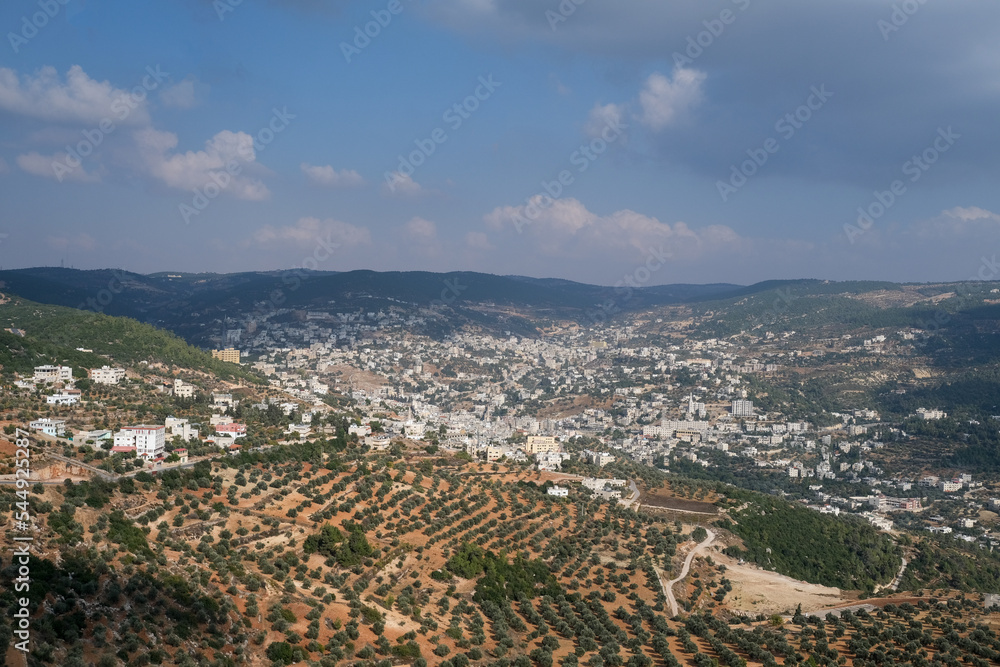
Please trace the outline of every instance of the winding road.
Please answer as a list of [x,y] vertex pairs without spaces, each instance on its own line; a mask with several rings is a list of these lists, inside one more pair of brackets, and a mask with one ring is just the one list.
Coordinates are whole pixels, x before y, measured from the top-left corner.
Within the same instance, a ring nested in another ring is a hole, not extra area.
[[[707,535],[706,539],[694,547],[687,555],[680,573],[676,578],[663,585],[662,576],[660,580],[662,586],[671,610],[671,616],[678,616],[678,605],[672,590],[672,586],[684,579],[687,575],[694,557],[711,545],[716,536],[713,531],[706,529]],[[657,568],[657,570],[658,577],[661,574]]]

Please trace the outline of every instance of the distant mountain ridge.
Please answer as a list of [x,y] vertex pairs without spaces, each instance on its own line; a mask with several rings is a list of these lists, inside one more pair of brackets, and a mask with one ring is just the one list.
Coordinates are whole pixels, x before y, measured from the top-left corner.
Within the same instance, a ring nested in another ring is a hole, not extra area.
[[370,312],[391,309],[430,316],[426,333],[441,335],[467,324],[530,336],[548,321],[567,320],[586,326],[619,315],[668,306],[685,306],[700,314],[723,313],[730,324],[718,327],[718,332],[740,330],[747,319],[815,306],[813,299],[851,299],[860,294],[941,291],[941,286],[916,286],[877,281],[773,280],[746,286],[724,283],[702,285],[680,284],[620,288],[585,284],[563,279],[497,275],[472,272],[379,272],[368,270],[334,272],[297,269],[220,274],[210,273],[162,272],[147,275],[112,269],[82,270],[51,267],[0,271],[0,290],[37,302],[124,316],[171,330],[194,344],[207,345],[210,331],[216,333],[249,314],[284,310],[340,312]]
[[37,302],[83,309],[132,318],[170,329],[190,340],[198,338],[193,327],[201,327],[208,322],[264,309],[338,310],[345,312],[393,307],[416,310],[446,306],[460,320],[465,317],[482,322],[482,313],[472,312],[483,307],[523,309],[534,315],[581,320],[596,319],[609,310],[614,313],[734,295],[747,287],[729,284],[699,285],[671,285],[619,289],[558,279],[546,279],[467,272],[378,272],[367,270],[343,272],[317,272],[301,270],[246,272],[229,274],[162,272],[146,275],[113,269],[81,270],[49,267],[0,271],[0,289]]

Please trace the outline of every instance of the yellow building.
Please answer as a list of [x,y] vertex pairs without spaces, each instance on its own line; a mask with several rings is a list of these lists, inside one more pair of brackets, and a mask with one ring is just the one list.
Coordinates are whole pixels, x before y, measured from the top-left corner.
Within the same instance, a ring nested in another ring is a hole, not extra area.
[[212,350],[212,354],[213,358],[228,362],[239,364],[240,362],[240,351],[233,348],[227,348],[223,350]]
[[535,454],[559,451],[559,445],[554,436],[528,436],[526,445],[524,449],[525,453],[530,455]]

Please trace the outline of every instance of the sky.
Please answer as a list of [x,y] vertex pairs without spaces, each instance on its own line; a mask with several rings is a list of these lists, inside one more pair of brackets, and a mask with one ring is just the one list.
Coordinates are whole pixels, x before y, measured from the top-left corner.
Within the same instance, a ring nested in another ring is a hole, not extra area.
[[798,278],[940,281],[1000,278],[1000,3],[977,0],[386,0],[176,0],[154,3],[83,0],[5,0],[0,15],[0,268],[64,265],[137,271],[234,271],[286,269],[476,271],[569,279],[596,284],[739,283]]

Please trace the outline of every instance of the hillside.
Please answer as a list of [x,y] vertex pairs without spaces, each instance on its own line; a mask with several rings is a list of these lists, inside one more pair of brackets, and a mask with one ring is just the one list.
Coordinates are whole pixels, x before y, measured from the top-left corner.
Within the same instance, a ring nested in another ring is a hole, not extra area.
[[604,318],[599,306],[613,301],[616,313],[703,299],[747,289],[732,285],[674,285],[639,288],[623,299],[621,290],[566,281],[464,272],[447,273],[354,271],[339,273],[298,270],[228,274],[162,274],[144,275],[114,270],[83,271],[56,267],[0,271],[0,282],[7,291],[37,302],[98,311],[128,317],[169,329],[190,342],[206,346],[211,336],[220,336],[228,321],[238,322],[250,316],[266,316],[280,310],[362,312],[395,309],[411,314],[443,313],[418,328],[439,336],[468,325],[495,331],[511,330],[521,335],[536,335],[540,320],[565,319],[588,323]]
[[[960,642],[967,655],[988,655],[1000,645],[974,600],[917,601],[905,597],[875,614],[846,615],[827,622],[796,617],[790,625],[763,608],[760,614],[728,614],[728,599],[751,594],[740,582],[735,590],[720,550],[697,557],[691,575],[675,589],[685,614],[668,619],[662,581],[676,573],[699,531],[669,515],[633,511],[593,500],[568,477],[467,462],[401,443],[386,453],[363,453],[338,421],[336,438],[269,450],[113,484],[90,482],[33,489],[31,506],[43,530],[36,539],[37,558],[31,565],[39,580],[31,595],[38,660],[64,665],[129,663],[288,664],[308,658],[326,666],[348,659],[353,664],[529,665],[572,664],[743,664],[740,660],[768,664],[847,658],[856,663],[879,651],[943,655]],[[894,645],[869,629],[898,623],[918,630],[915,646]],[[555,480],[574,488],[569,499],[551,498],[543,490]],[[865,571],[867,557],[859,552],[840,565]],[[12,491],[2,491],[4,511],[16,501]],[[0,604],[13,607],[8,579]],[[730,561],[734,580],[742,581],[741,567]],[[751,549],[769,544],[761,532]],[[725,529],[724,543],[739,544]],[[43,598],[52,611],[40,613]],[[740,491],[738,501],[755,500]]]
[[[30,372],[32,366],[44,363],[66,362],[77,367],[92,367],[106,365],[109,359],[127,365],[155,362],[177,367],[209,371],[225,379],[241,378],[259,381],[255,376],[237,365],[213,359],[210,353],[192,346],[174,334],[128,318],[56,306],[43,305],[8,295],[0,305],[0,326],[20,330],[26,334],[23,338],[6,331],[2,332],[5,348],[0,359],[7,371]],[[75,348],[85,348],[93,353],[81,353]]]

